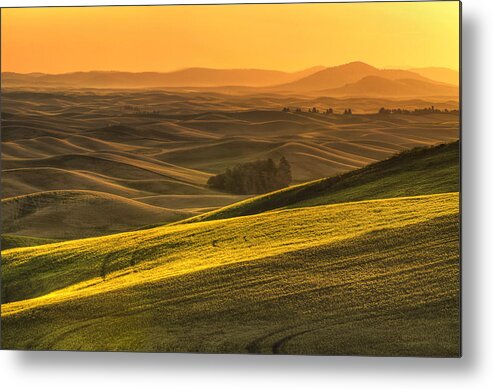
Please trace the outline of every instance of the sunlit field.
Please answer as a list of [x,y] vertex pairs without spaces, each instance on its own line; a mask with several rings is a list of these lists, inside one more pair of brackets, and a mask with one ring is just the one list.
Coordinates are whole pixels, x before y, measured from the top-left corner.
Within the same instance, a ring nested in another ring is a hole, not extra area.
[[[453,355],[457,353],[458,303],[458,210],[457,193],[360,202],[270,212],[257,216],[158,228],[106,237],[4,251],[4,276],[3,335],[4,347],[12,348],[109,350],[230,352],[356,353],[369,355],[385,351],[372,343],[387,331],[403,330],[398,337],[409,336],[409,341],[399,342],[390,335],[387,353],[393,355],[426,355],[434,346],[426,340],[446,341],[436,355]],[[31,284],[20,283],[23,274],[31,274]],[[333,338],[333,332],[338,328],[345,336]],[[356,320],[359,324],[348,333],[342,329],[352,327]],[[442,313],[436,316],[432,313],[437,309]],[[277,343],[299,337],[291,342]]]

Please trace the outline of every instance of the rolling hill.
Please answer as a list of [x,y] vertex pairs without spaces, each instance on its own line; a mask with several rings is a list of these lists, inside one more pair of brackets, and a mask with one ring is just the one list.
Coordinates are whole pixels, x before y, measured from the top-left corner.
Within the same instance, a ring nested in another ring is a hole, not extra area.
[[164,227],[103,237],[8,250],[3,253],[2,280],[2,349],[108,350],[190,352],[289,353],[297,354],[459,356],[459,264],[458,195],[453,193],[290,209],[231,219]]
[[41,238],[30,237],[13,235],[2,233],[1,238],[1,250],[5,250],[19,247],[23,247],[38,246],[57,242],[57,240]]
[[[455,112],[443,113],[375,115],[380,107],[420,109],[433,105],[441,109],[456,109],[458,102],[451,100],[430,101],[416,99],[396,100],[389,98],[342,98],[268,93],[259,89],[254,95],[223,94],[214,91],[154,90],[25,90],[2,90],[2,197],[6,202],[19,196],[31,196],[35,200],[54,192],[78,193],[82,191],[103,194],[105,199],[85,201],[74,208],[73,200],[67,208],[65,196],[49,196],[50,204],[34,214],[29,201],[23,201],[28,216],[3,222],[9,235],[19,237],[10,241],[9,245],[37,243],[36,238],[70,239],[125,231],[173,222],[233,204],[246,198],[218,192],[206,187],[207,178],[237,164],[261,159],[286,157],[291,165],[294,185],[340,174],[357,169],[409,148],[454,141],[459,137],[459,115]],[[119,217],[114,228],[103,229],[110,224],[97,209],[102,203],[105,211],[114,200],[122,214],[126,208],[134,218]],[[332,106],[337,114],[308,113],[306,108],[314,106],[321,111]],[[391,78],[402,77],[401,71],[384,71]],[[342,110],[350,105],[355,115],[341,115]],[[56,232],[56,223],[60,220],[66,231]],[[97,227],[92,227],[93,219],[84,215],[96,215]],[[282,107],[291,107],[291,112],[282,112]],[[78,219],[70,220],[72,211]],[[303,112],[295,112],[296,107],[301,107]]]
[[[393,115],[383,116],[374,114],[381,107],[429,107],[426,101],[411,100],[395,102],[384,99],[336,99],[324,97],[312,99],[271,96],[228,96],[211,93],[205,94],[138,91],[128,92],[41,92],[11,91],[2,94],[2,160],[4,172],[3,198],[41,191],[70,189],[101,191],[129,198],[162,195],[214,194],[203,186],[211,174],[216,174],[235,164],[269,157],[278,159],[284,154],[292,164],[294,184],[329,176],[360,167],[407,148],[456,140],[459,134],[459,118],[458,114]],[[321,110],[331,105],[339,112],[350,104],[356,114],[351,116],[314,114],[303,112],[281,112],[282,106],[298,107],[317,106]],[[145,110],[149,107],[166,112],[148,116],[133,110],[127,110],[127,106]],[[435,103],[437,108],[455,108],[455,102]],[[69,113],[75,105],[82,115]],[[172,113],[182,109],[188,113]],[[371,108],[373,114],[364,114]]]
[[138,156],[130,158],[114,153],[99,154],[93,153],[92,155],[80,154],[67,154],[44,158],[36,159],[32,158],[27,160],[19,159],[11,159],[4,162],[4,169],[16,169],[28,166],[34,168],[48,167],[82,171],[90,171],[100,175],[114,177],[120,179],[134,180],[139,179],[173,179],[187,183],[191,183],[204,184],[210,175],[206,173],[171,165],[164,163],[153,163],[153,161],[143,161]]
[[7,169],[2,172],[3,179],[2,194],[3,198],[13,197],[32,193],[59,190],[65,187],[74,190],[89,190],[99,192],[104,192],[125,197],[129,197],[143,195],[143,192],[124,186],[117,181],[109,177],[99,176],[88,172],[50,167],[35,167],[31,168]]
[[193,215],[191,212],[173,210],[149,205],[143,203],[118,196],[100,192],[68,190],[58,191],[41,192],[6,199],[2,200],[2,227],[3,233],[31,237],[57,239],[62,240],[110,234],[128,230],[152,223],[159,223],[163,224]]
[[460,176],[460,143],[456,142],[428,148],[419,148],[403,152],[390,158],[344,174],[291,187],[249,199],[206,213],[184,220],[177,223],[187,223],[221,219],[255,214],[285,207],[301,207],[383,198],[421,195],[425,194],[455,192],[459,190]]

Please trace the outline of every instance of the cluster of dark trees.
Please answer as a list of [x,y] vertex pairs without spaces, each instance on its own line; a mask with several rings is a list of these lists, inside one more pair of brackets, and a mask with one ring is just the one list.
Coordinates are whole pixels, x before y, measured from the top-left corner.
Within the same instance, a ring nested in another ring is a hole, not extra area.
[[279,164],[277,164],[270,158],[266,160],[260,160],[253,162],[239,164],[232,168],[228,168],[225,172],[209,178],[207,185],[211,188],[221,190],[236,194],[259,194],[268,192],[286,187],[291,183],[292,178],[290,165],[285,157],[281,157]]
[[[307,112],[310,113],[320,113],[320,111],[318,108],[314,107],[312,108],[308,108]],[[328,108],[322,113],[327,115],[334,114],[334,112],[333,108]],[[291,112],[291,109],[288,107],[283,107],[282,112]],[[352,114],[352,110],[350,109],[345,109],[344,112],[344,114]],[[293,111],[298,113],[304,111],[300,108],[295,108]]]
[[433,106],[427,108],[410,110],[398,108],[396,109],[387,109],[383,107],[379,110],[378,114],[415,114],[436,113],[452,113],[457,114],[460,112],[457,110],[451,110],[445,109],[443,110],[437,109]]

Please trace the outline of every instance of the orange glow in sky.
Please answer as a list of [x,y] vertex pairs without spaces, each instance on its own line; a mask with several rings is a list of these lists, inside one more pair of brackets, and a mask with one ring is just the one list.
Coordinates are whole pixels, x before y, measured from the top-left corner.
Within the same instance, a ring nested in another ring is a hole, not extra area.
[[362,61],[378,67],[402,68],[440,66],[459,69],[459,2],[439,2],[248,5],[171,6],[2,9],[2,71],[58,73],[95,70],[148,71],[168,71],[191,67],[228,68],[258,68],[294,71],[317,65],[330,66],[355,61]]

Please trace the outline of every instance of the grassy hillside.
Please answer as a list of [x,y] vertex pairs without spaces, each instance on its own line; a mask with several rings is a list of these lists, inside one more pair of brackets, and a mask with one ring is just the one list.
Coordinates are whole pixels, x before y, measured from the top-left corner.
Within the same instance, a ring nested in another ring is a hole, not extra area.
[[24,247],[37,246],[46,244],[55,243],[57,240],[38,238],[35,237],[19,236],[7,234],[2,234],[1,239],[1,250],[6,250],[19,247]]
[[33,237],[57,239],[71,239],[103,235],[131,230],[152,223],[167,223],[191,216],[193,212],[179,211],[154,206],[114,195],[91,191],[56,191],[40,192],[28,195],[14,197],[2,200],[2,228],[4,233]]
[[49,349],[273,353],[458,356],[459,350],[459,263],[458,194],[436,195],[360,202],[285,210],[226,220],[164,227],[104,237],[7,250],[3,253],[2,284],[2,347],[10,349]]
[[427,148],[417,148],[397,155],[386,160],[369,165],[361,169],[340,175],[295,186],[249,199],[206,213],[184,220],[178,223],[186,223],[220,219],[255,214],[285,207],[301,207],[357,201],[369,199],[385,198],[453,192],[459,191],[459,142]]

